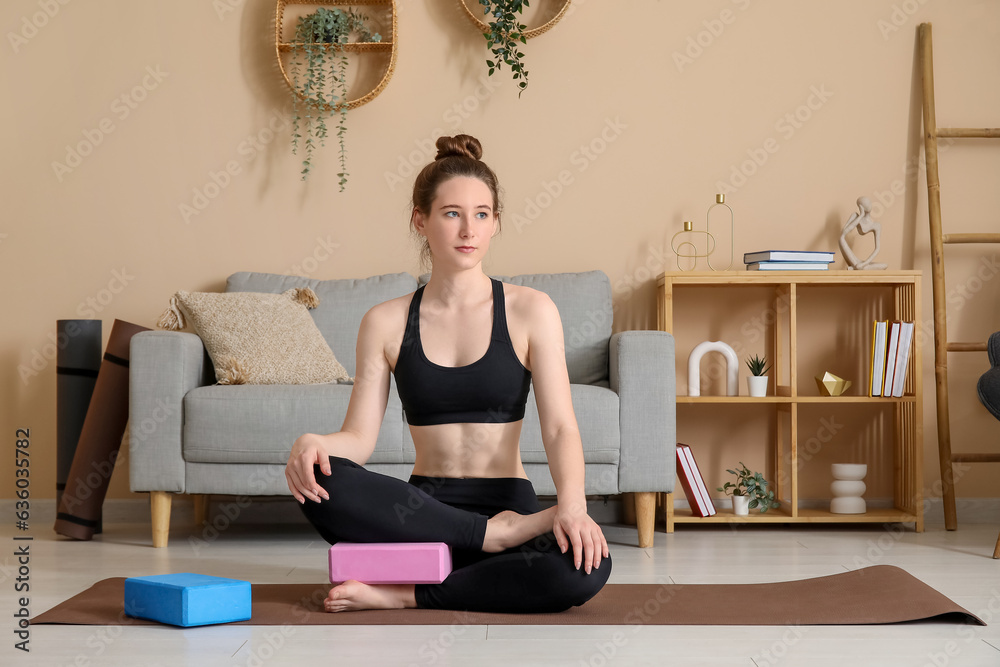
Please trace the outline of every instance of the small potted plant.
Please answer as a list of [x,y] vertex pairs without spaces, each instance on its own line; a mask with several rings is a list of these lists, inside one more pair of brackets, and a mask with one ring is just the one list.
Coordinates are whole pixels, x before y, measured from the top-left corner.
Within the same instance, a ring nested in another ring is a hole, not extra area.
[[747,379],[749,394],[752,397],[763,397],[767,395],[767,391],[768,377],[764,374],[771,368],[767,364],[766,357],[762,358],[756,355],[749,357],[746,362],[751,374]]
[[326,118],[337,114],[337,135],[339,146],[340,170],[338,174],[340,191],[344,191],[348,176],[345,145],[347,101],[347,54],[344,47],[352,34],[357,34],[359,42],[380,42],[382,37],[367,26],[368,17],[353,10],[329,9],[320,6],[315,12],[299,18],[292,46],[291,72],[295,87],[293,102],[292,153],[298,155],[301,141],[305,151],[301,171],[302,179],[306,180],[311,171],[313,155],[316,148],[324,145],[328,134]]
[[726,482],[723,487],[716,487],[718,491],[732,496],[734,514],[741,516],[749,515],[749,509],[759,509],[759,513],[765,513],[768,509],[775,508],[781,505],[774,499],[774,492],[767,489],[768,483],[759,472],[751,472],[741,461],[738,470],[727,470],[728,473],[735,475],[737,479],[736,483]]

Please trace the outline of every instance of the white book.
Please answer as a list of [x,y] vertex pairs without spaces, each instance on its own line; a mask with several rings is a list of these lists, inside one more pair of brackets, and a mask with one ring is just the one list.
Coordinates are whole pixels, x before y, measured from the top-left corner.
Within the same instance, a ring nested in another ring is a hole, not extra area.
[[703,501],[706,515],[709,516],[716,514],[713,502],[704,483],[704,479],[701,474],[696,462],[689,446],[683,449],[683,454],[688,464],[693,472],[693,481],[692,486],[696,487],[696,492]]
[[744,253],[744,264],[750,264],[756,262],[779,261],[804,262],[815,262],[832,263],[834,260],[834,253],[826,251],[798,251],[776,250],[768,250],[749,253]]
[[914,332],[914,322],[903,322],[900,333],[899,344],[897,348],[896,363],[896,370],[893,382],[891,395],[895,397],[901,397],[903,393],[910,349]]
[[829,270],[829,263],[815,262],[768,261],[761,261],[747,264],[747,271],[777,271],[800,270]]
[[901,322],[895,321],[890,323],[890,328],[885,363],[885,374],[882,392],[883,396],[888,397],[892,395],[893,379],[893,374],[896,367],[896,355],[899,339]]

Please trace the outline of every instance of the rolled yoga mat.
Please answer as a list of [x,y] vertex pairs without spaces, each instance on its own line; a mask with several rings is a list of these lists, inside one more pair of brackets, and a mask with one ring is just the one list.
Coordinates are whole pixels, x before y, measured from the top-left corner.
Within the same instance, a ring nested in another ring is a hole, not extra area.
[[99,523],[102,507],[128,419],[128,392],[130,341],[133,335],[150,329],[115,319],[113,326],[63,494],[59,504],[54,530],[61,535],[81,540],[91,540]]
[[73,459],[82,430],[101,364],[102,320],[81,320],[57,320],[57,339],[58,343],[57,360],[57,472],[56,479],[57,505],[60,500],[69,475]]

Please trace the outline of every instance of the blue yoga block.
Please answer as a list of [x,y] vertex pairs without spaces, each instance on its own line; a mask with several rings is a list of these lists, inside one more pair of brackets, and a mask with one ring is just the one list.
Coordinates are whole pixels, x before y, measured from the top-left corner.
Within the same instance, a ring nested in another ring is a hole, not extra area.
[[249,620],[251,616],[251,584],[245,581],[191,573],[173,574],[126,578],[124,589],[124,610],[127,615],[184,627]]

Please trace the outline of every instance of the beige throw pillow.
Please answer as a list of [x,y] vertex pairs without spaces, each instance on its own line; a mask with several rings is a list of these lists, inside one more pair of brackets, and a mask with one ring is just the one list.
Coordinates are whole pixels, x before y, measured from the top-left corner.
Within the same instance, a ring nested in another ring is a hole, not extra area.
[[294,288],[280,294],[243,292],[223,293],[177,292],[158,322],[162,329],[179,330],[185,326],[185,315],[202,339],[213,362],[218,384],[308,384],[349,381],[348,373],[336,358],[307,310],[318,305],[318,298],[311,288]]

